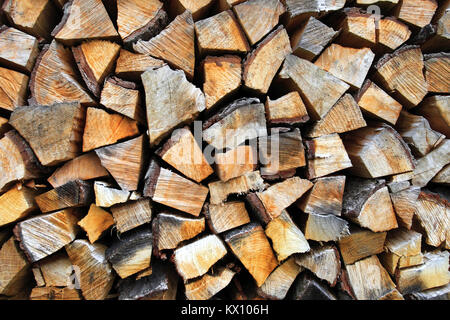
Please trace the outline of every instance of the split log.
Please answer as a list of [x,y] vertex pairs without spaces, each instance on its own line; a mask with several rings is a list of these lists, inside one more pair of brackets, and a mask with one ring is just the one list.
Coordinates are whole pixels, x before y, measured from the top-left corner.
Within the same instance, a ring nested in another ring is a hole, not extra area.
[[64,5],[64,15],[61,21],[52,32],[53,37],[60,42],[66,45],[71,46],[84,40],[95,40],[99,39],[104,40],[116,40],[120,39],[119,35],[116,30],[101,0],[74,0]]
[[45,213],[68,208],[80,207],[89,205],[94,200],[94,193],[91,183],[80,180],[73,180],[61,186],[35,197],[36,204],[38,205],[41,212]]
[[63,287],[67,286],[72,283],[72,277],[73,267],[65,251],[58,251],[58,252],[41,260],[33,266],[38,269],[42,277],[42,279],[46,287]]
[[418,187],[413,186],[401,191],[392,193],[390,194],[392,203],[396,214],[399,225],[404,227],[407,229],[411,229],[413,223],[413,219],[416,208],[416,202],[420,193],[420,188]]
[[39,53],[38,40],[33,36],[11,27],[4,26],[0,28],[0,63],[9,68],[29,74],[32,70],[37,57]]
[[0,191],[5,191],[14,181],[30,179],[39,177],[41,175],[42,167],[28,144],[15,130],[8,131],[4,137],[0,139],[0,168],[2,169],[2,173],[0,176]]
[[94,40],[92,41],[84,42],[80,45],[76,47],[72,47],[73,56],[83,79],[86,85],[96,98],[100,96],[101,86],[106,78],[112,71],[120,50],[120,45],[112,42],[100,40]]
[[136,230],[123,236],[119,239],[117,239],[106,249],[105,254],[106,259],[110,262],[113,268],[122,279],[126,278],[141,271],[150,267],[152,251],[152,247],[153,237],[150,229],[143,229],[139,230]]
[[397,6],[393,13],[397,18],[418,28],[423,28],[431,22],[434,15],[438,7],[437,1],[433,0],[413,1],[415,0],[402,0]]
[[183,246],[175,250],[173,255],[173,259],[178,272],[183,278],[185,280],[191,279],[203,275],[219,260],[227,254],[227,250],[221,239],[216,235],[209,235]]
[[141,136],[127,141],[95,150],[96,154],[100,159],[102,166],[106,168],[123,190],[133,191],[138,189],[139,182],[143,169],[145,157],[144,150],[144,137],[142,134]]
[[294,91],[287,94],[275,100],[272,100],[268,97],[265,105],[267,122],[272,125],[284,124],[293,125],[306,122],[310,119],[305,106],[298,92]]
[[347,221],[338,217],[334,215],[328,215],[308,214],[304,229],[305,239],[312,240],[320,242],[337,241],[343,237],[349,234],[349,226]]
[[206,108],[205,98],[201,90],[195,87],[192,83],[188,82],[183,72],[179,70],[175,71],[166,66],[164,66],[158,69],[146,71],[142,76],[142,80],[146,94],[147,114],[150,142],[150,146],[155,146],[164,138],[176,127],[185,123],[190,122]]
[[247,140],[251,140],[260,137],[267,136],[267,132],[264,105],[259,102],[259,99],[253,98],[244,98],[235,101],[223,109],[217,114],[213,116],[203,123],[203,139],[213,147],[220,150],[227,148],[233,149]]
[[[66,102],[79,102],[83,104],[94,104],[94,101],[89,94],[80,83],[80,78],[77,73],[76,66],[74,62],[71,50],[66,48],[61,44],[56,41],[52,41],[50,45],[45,45],[38,57],[32,73],[29,86],[31,94],[30,103],[43,105]],[[58,88],[65,88],[63,90]]]
[[295,174],[295,169],[306,166],[305,152],[300,131],[299,129],[294,129],[294,131],[286,132],[282,129],[276,132],[276,129],[272,131],[272,135],[268,137],[263,137],[259,139],[259,151],[260,161],[263,166],[261,169],[263,176],[286,177]]
[[316,61],[315,65],[327,71],[336,77],[349,84],[353,88],[361,88],[374,59],[375,55],[369,48],[357,49],[345,47],[335,44],[331,44],[319,57]]
[[313,120],[318,120],[324,116],[345,92],[349,89],[349,85],[335,77],[331,74],[308,61],[297,57],[293,55],[287,55],[284,63],[279,75],[281,79],[288,80],[288,87],[291,87],[300,93],[310,116]]
[[78,222],[78,225],[85,230],[88,236],[90,243],[96,242],[109,228],[115,224],[114,220],[110,213],[98,207],[94,204],[91,204],[87,215],[83,219]]
[[136,42],[140,39],[146,40],[156,35],[167,23],[168,18],[166,13],[163,8],[163,3],[158,0],[153,0],[149,1],[143,0],[119,0],[117,3],[117,20],[118,32],[122,39],[125,45]]
[[383,49],[386,48],[390,50],[395,50],[408,41],[412,33],[406,24],[404,24],[393,17],[386,17],[378,21],[377,37],[377,42]]
[[0,227],[16,222],[23,219],[27,217],[30,213],[38,208],[34,200],[35,196],[39,193],[34,190],[18,184],[19,185],[14,186],[6,192],[0,196]]
[[158,35],[147,41],[140,40],[132,46],[135,52],[149,55],[167,62],[174,68],[183,70],[190,81],[194,77],[195,61],[194,25],[192,14],[188,11],[186,11],[178,16]]
[[443,184],[448,185],[450,185],[450,165],[446,165],[432,180],[433,183]]
[[346,178],[345,176],[334,176],[330,177],[324,177],[316,180],[312,189],[308,192],[306,196],[301,199],[297,206],[304,212],[309,214],[312,213],[325,215],[332,214],[337,216],[341,215],[344,190]]
[[350,94],[346,94],[340,98],[334,106],[325,114],[323,118],[314,124],[306,135],[313,138],[334,133],[342,133],[355,130],[366,126],[367,125],[360,108],[354,98]]
[[354,226],[350,227],[350,234],[340,239],[338,243],[340,252],[344,262],[347,265],[353,264],[357,261],[383,252],[387,232],[374,232]]
[[428,84],[428,91],[435,93],[450,93],[450,53],[437,53],[437,54],[424,55],[425,73],[425,77]]
[[307,175],[308,179],[319,178],[344,169],[352,167],[352,163],[341,139],[338,134],[332,134],[323,136],[310,140],[306,141],[308,164],[308,168]]
[[259,192],[248,195],[246,199],[249,202],[258,218],[265,223],[268,223],[282,214],[283,210],[291,205],[313,186],[313,183],[305,179],[302,179],[298,177],[293,177],[281,182],[273,185],[263,192]]
[[210,228],[214,233],[221,233],[235,228],[251,222],[250,218],[245,206],[244,202],[237,201],[233,201],[222,204],[206,204],[204,209],[204,213]]
[[205,230],[205,217],[197,218],[185,217],[177,214],[165,213],[160,213],[153,222],[153,232],[155,245],[158,251],[172,249],[176,249],[178,245],[184,241],[194,238]]
[[4,243],[0,250],[0,262],[2,263],[2,267],[0,271],[0,294],[8,296],[13,296],[20,292],[29,282],[31,270],[30,265],[23,253],[12,236],[9,240]]
[[304,24],[304,25],[294,32],[291,38],[292,53],[301,58],[311,61],[317,57],[339,33],[314,17],[310,17]]
[[423,117],[414,115],[402,110],[397,123],[396,128],[403,139],[410,147],[411,151],[418,157],[422,157],[426,155],[443,141],[445,137],[444,135],[436,131],[432,130],[427,120]]
[[117,230],[122,233],[128,231],[146,223],[150,223],[152,216],[152,207],[149,199],[144,198],[134,201],[126,201],[126,203],[118,204],[112,206],[111,210],[116,226]]
[[206,103],[206,108],[210,109],[228,97],[234,94],[239,88],[241,84],[242,73],[241,58],[237,56],[226,55],[219,57],[208,56],[202,61],[203,76],[204,78],[203,91],[205,95]]
[[74,180],[89,180],[108,176],[108,173],[105,168],[101,166],[100,158],[93,152],[89,152],[91,153],[84,154],[67,162],[61,167],[55,170],[54,173],[46,180],[55,188],[56,188]]
[[399,270],[396,276],[396,280],[399,291],[403,294],[406,294],[427,289],[438,287],[448,284],[450,280],[449,265],[449,253],[445,250],[440,252],[429,252],[424,254],[424,264]]
[[91,244],[85,240],[76,240],[66,246],[65,248],[73,266],[78,266],[79,270],[79,276],[78,280],[80,285],[83,297],[87,300],[104,300],[107,296],[112,287],[115,276],[105,257],[106,246],[99,244]]
[[75,239],[78,231],[77,223],[78,221],[77,213],[72,209],[64,210],[49,214],[36,216],[19,223],[15,226],[14,231],[16,239],[20,240],[20,244],[30,262],[35,262],[52,254],[71,242]]
[[375,46],[377,42],[377,24],[376,17],[379,21],[379,18],[372,14],[357,8],[347,8],[343,11],[341,20],[338,27],[341,31],[337,41],[342,45],[354,48],[371,48]]
[[205,186],[197,184],[171,171],[159,166],[159,164],[153,159],[145,176],[144,196],[151,197],[153,201],[163,204],[170,207],[190,214],[195,216],[199,215],[209,191]]
[[116,62],[115,74],[119,77],[132,81],[139,81],[142,73],[143,73],[148,69],[158,68],[163,66],[165,64],[162,60],[156,59],[152,57],[145,54],[133,53],[127,50],[121,49],[119,56]]
[[415,292],[411,293],[408,297],[412,300],[450,300],[450,284],[447,284],[447,285],[439,287],[429,289],[419,292]]
[[193,0],[170,0],[170,7],[176,14],[180,14],[188,10],[192,13],[194,21],[204,18],[207,14],[214,2],[213,0],[199,0],[201,1]]
[[402,105],[390,96],[373,82],[367,79],[356,96],[356,101],[363,111],[367,115],[372,118],[379,120],[385,121],[392,125],[395,125],[402,109]]
[[388,232],[385,244],[385,252],[380,257],[381,261],[388,272],[392,275],[394,275],[397,269],[423,264],[423,259],[421,251],[421,244],[422,236],[421,234],[411,230],[401,229],[396,229]]
[[244,33],[240,27],[236,18],[230,10],[227,10],[205,19],[195,22],[195,31],[197,36],[198,46],[201,54],[234,53],[244,53],[249,52],[250,48]]
[[100,207],[105,207],[107,208],[120,203],[124,203],[130,200],[137,200],[133,197],[133,193],[129,191],[113,188],[111,184],[99,181],[94,182],[94,190],[96,201],[96,205]]
[[55,25],[57,24],[59,16],[57,10],[52,0],[28,0],[24,1],[20,0],[8,0],[3,2],[2,9],[7,19],[14,27],[34,36],[40,38],[50,39],[50,34]]
[[342,9],[345,5],[345,0],[328,1],[324,2],[320,0],[305,1],[305,0],[297,1],[299,0],[286,0],[285,3],[286,3],[288,20],[288,27],[292,28],[311,16],[319,17],[324,15],[330,12]]
[[404,46],[391,54],[387,54],[380,59],[375,66],[376,71],[375,78],[382,86],[386,91],[394,93],[394,98],[400,102],[404,107],[409,108],[417,106],[427,94],[427,84],[423,72],[424,65],[422,52],[418,46]]
[[19,72],[0,67],[0,109],[11,111],[21,106],[25,105],[25,101],[27,94],[27,88],[29,80],[28,76]]
[[278,24],[279,18],[285,11],[285,8],[281,1],[277,0],[266,0],[260,1],[254,0],[250,0],[233,6],[233,10],[248,39],[249,39],[250,45],[254,45],[273,29]]
[[411,153],[408,147],[399,134],[391,127],[383,123],[375,123],[367,127],[356,130],[343,137],[344,144],[353,165],[350,172],[358,176],[370,178],[375,178],[407,172],[414,170],[414,166]]
[[66,288],[52,287],[37,287],[33,288],[30,294],[30,300],[53,300],[51,301],[58,300],[68,301],[75,300],[81,300],[79,292],[75,289]]
[[231,179],[236,178],[251,172],[255,170],[258,163],[257,156],[258,158],[257,151],[250,145],[241,145],[233,149],[223,153],[215,153],[215,167],[217,175],[221,181],[225,182]]
[[389,276],[388,272],[383,267],[376,256],[371,256],[350,265],[346,265],[346,269],[348,274],[349,283],[357,300],[379,300],[395,289],[395,285]]
[[278,261],[283,261],[294,254],[308,252],[310,249],[308,242],[299,228],[295,225],[287,211],[283,210],[280,216],[279,216],[268,223],[265,229],[266,236],[271,239],[272,245],[277,257]]
[[426,118],[433,129],[440,132],[450,138],[450,114],[448,106],[450,105],[450,96],[431,96],[433,97],[426,98],[421,105],[417,110],[418,113]]
[[439,194],[435,194],[427,191],[422,191],[419,196],[416,206],[416,210],[415,215],[423,229],[425,230],[425,237],[426,243],[434,247],[438,247],[445,242],[445,247],[450,248],[450,222],[449,209],[450,205],[448,201],[442,198]]
[[189,178],[197,182],[198,183],[205,179],[214,172],[202,152],[202,150],[189,128],[182,128],[174,131],[168,141],[158,150],[156,152],[164,161]]
[[153,261],[152,266],[152,274],[137,280],[130,278],[126,279],[119,284],[119,300],[175,300],[177,292],[178,277],[175,271],[173,270],[171,265],[165,264],[159,261]]
[[113,144],[121,140],[135,136],[139,134],[139,130],[136,121],[130,119],[124,116],[117,114],[110,114],[103,110],[95,108],[87,108],[86,121],[83,137],[83,152],[87,152],[95,149],[101,147]]
[[141,123],[145,122],[145,116],[141,106],[141,99],[140,92],[136,88],[137,86],[132,82],[128,82],[120,79],[114,76],[113,76],[106,79],[101,95],[100,103],[108,109],[117,112]]
[[256,290],[259,295],[268,299],[281,300],[285,298],[290,288],[300,272],[304,269],[296,263],[294,258],[290,258],[275,269],[269,276],[265,281],[263,285]]
[[414,171],[414,176],[412,180],[412,184],[419,187],[423,187],[427,185],[439,171],[441,171],[446,165],[450,163],[450,139],[446,139],[432,151],[425,156],[417,160],[416,167]]
[[292,293],[290,298],[293,300],[337,300],[335,294],[331,292],[330,288],[322,282],[318,281],[309,274],[304,272],[297,280],[294,284]]
[[299,265],[309,270],[313,273],[320,279],[326,280],[333,288],[336,284],[339,276],[341,272],[341,267],[340,256],[338,251],[336,247],[332,245],[324,245],[326,246],[313,247],[310,252],[303,254],[299,255],[295,258],[295,262]]
[[185,293],[188,300],[207,300],[211,298],[216,294],[228,286],[235,274],[235,272],[227,268],[219,268],[213,275],[206,274],[199,279],[185,284]]
[[46,106],[42,106],[34,105],[17,108],[11,115],[9,122],[30,145],[42,165],[47,166],[53,166],[65,161],[75,158],[80,153],[80,149],[84,120],[84,109],[77,103],[63,103]]
[[355,178],[347,179],[344,193],[343,204],[343,215],[361,226],[369,229],[375,232],[381,232],[393,229],[398,228],[398,225],[390,197],[388,189],[385,185],[384,180],[374,180]]
[[[281,26],[266,37],[246,58],[243,64],[243,82],[247,88],[257,91],[258,93],[265,94],[267,93],[274,77],[282,64],[286,56],[292,52],[288,35],[285,29]],[[249,2],[244,2],[243,5],[247,4]],[[270,65],[266,62],[270,60]]]
[[256,223],[251,223],[228,232],[224,234],[224,239],[233,252],[253,277],[258,287],[262,286],[272,271],[277,267],[278,263],[268,240],[265,235],[262,227]]

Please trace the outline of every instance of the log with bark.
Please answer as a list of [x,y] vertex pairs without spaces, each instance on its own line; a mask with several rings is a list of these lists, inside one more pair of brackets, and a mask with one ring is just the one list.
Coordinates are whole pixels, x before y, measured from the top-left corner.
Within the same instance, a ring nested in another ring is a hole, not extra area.
[[152,234],[150,228],[145,228],[130,232],[115,241],[109,246],[105,252],[105,256],[113,268],[122,279],[126,278],[141,271],[150,267],[152,252]]
[[358,224],[362,227],[367,228],[374,232],[382,232],[398,228],[398,225],[388,189],[385,185],[384,180],[376,180],[357,178],[353,178],[346,181],[343,202],[343,216]]
[[188,78],[192,79],[194,75],[195,61],[194,25],[193,19],[190,11],[186,11],[175,18],[161,33],[147,41],[140,40],[132,46],[136,52],[148,55],[165,61],[175,68],[183,70]]
[[186,280],[201,276],[207,272],[213,265],[227,254],[227,250],[224,243],[222,241],[217,235],[209,235],[202,238],[178,248],[174,251],[174,255],[173,257],[176,268],[181,277]]
[[273,270],[277,267],[278,263],[268,239],[267,238],[262,227],[257,223],[252,222],[239,228],[229,231],[224,235],[224,239],[234,254],[241,262],[253,277],[258,287],[262,286]]
[[153,221],[152,229],[154,235],[153,240],[158,251],[165,250],[176,249],[180,243],[194,238],[205,230],[205,218],[197,218],[187,217],[177,214],[162,212]]
[[36,262],[56,252],[76,239],[77,234],[79,230],[77,224],[79,220],[76,209],[68,209],[44,215],[39,215],[18,223],[14,229],[15,238],[20,241],[20,245],[27,257],[32,262]]
[[388,232],[386,239],[385,244],[385,251],[380,256],[381,261],[385,268],[391,275],[395,274],[397,269],[401,269],[417,265],[421,265],[423,262],[423,256],[421,252],[421,246],[422,234],[410,230],[402,229],[399,229]]
[[284,210],[281,215],[269,222],[264,230],[267,236],[271,240],[273,248],[277,256],[278,261],[282,262],[294,254],[303,253],[310,250],[309,244],[304,235],[294,222],[288,212]]

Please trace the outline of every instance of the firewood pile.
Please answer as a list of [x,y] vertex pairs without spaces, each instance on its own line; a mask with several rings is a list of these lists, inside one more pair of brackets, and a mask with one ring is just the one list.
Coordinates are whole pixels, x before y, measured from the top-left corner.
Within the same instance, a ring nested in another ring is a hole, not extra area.
[[450,103],[450,1],[420,0],[55,0],[4,0],[1,9],[0,48],[0,299],[62,300],[209,299],[232,300],[275,299],[314,300],[357,300],[450,299],[449,251],[450,247]]

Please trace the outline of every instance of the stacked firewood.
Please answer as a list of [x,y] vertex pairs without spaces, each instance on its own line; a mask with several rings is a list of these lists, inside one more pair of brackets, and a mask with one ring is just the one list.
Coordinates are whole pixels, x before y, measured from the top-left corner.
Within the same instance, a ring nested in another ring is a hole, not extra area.
[[299,299],[352,299],[363,300],[448,299],[450,295],[449,251],[450,247],[450,139],[450,1],[422,0],[73,0],[4,0],[1,8],[0,55],[0,299],[70,300],[133,299]]

